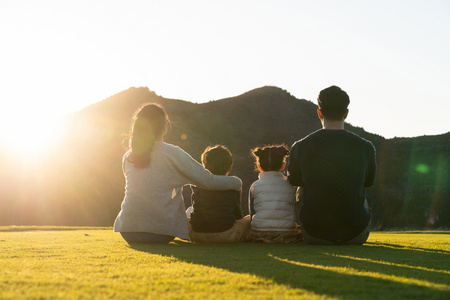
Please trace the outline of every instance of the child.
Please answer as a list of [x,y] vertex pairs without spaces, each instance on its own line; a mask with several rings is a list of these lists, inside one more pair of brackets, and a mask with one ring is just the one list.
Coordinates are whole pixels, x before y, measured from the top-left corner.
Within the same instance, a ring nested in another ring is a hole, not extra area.
[[269,145],[269,146],[253,148],[252,153],[256,161],[256,167],[260,171],[259,180],[255,181],[250,188],[249,195],[249,210],[251,217],[251,229],[249,236],[249,240],[269,243],[289,243],[296,242],[301,240],[301,235],[295,220],[295,190],[281,172],[286,167],[285,159],[289,153],[288,148],[284,145]]
[[[195,242],[213,242],[217,243],[238,242],[246,240],[246,236],[250,228],[250,217],[243,218],[241,207],[241,191],[228,190],[226,191],[213,191],[192,187],[192,209],[188,209],[187,213],[190,212],[189,233],[190,239]],[[225,146],[219,145],[206,148],[201,157],[201,161],[204,167],[213,174],[218,175],[228,175],[231,171],[233,162],[231,153]]]

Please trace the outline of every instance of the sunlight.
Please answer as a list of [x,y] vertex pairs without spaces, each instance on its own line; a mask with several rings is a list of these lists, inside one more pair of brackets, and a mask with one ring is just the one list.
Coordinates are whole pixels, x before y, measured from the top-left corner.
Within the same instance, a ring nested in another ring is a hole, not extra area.
[[418,266],[413,266],[405,264],[401,264],[383,261],[370,259],[368,258],[362,258],[349,256],[326,253],[323,253],[326,255],[334,256],[335,257],[349,259],[357,261],[363,261],[378,264],[393,266],[398,267],[408,268],[427,271],[432,272],[442,273],[446,274],[450,274],[450,271],[444,270],[434,269]]
[[367,277],[391,281],[399,283],[408,284],[431,288],[438,290],[445,291],[450,291],[450,286],[446,284],[439,284],[423,280],[386,274],[374,272],[363,271],[348,267],[341,267],[321,265],[299,262],[301,261],[294,261],[277,257],[271,254],[268,256],[279,261],[287,263],[304,267],[312,268],[347,275]]
[[55,117],[40,116],[38,117],[30,112],[30,113],[18,117],[14,117],[14,119],[10,116],[7,117],[3,116],[0,125],[0,138],[2,150],[16,156],[24,158],[35,158],[51,148],[57,140],[60,130],[61,118]]
[[404,246],[400,244],[384,243],[380,243],[366,242],[367,246],[382,246],[386,248],[392,249],[411,250],[415,251],[428,253],[432,253],[449,254],[449,252],[445,250],[441,250],[437,249],[436,250],[432,249],[421,248],[417,247],[410,247]]

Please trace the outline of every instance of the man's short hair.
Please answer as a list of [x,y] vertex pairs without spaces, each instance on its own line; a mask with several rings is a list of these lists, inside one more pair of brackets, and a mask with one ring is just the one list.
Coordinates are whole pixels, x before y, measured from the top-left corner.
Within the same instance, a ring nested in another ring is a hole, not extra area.
[[232,155],[228,148],[222,145],[217,145],[212,147],[208,146],[202,154],[201,157],[201,161],[204,167],[209,170],[212,174],[219,175],[226,175],[231,168],[233,163]]
[[318,100],[318,106],[322,113],[325,118],[331,120],[342,120],[344,117],[348,106],[350,102],[348,94],[340,88],[336,86],[331,86],[319,92],[317,102]]

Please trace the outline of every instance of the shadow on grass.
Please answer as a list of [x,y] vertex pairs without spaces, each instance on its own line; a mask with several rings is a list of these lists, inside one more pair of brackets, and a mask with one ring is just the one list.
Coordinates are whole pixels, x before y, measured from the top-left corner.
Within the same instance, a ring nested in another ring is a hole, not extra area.
[[247,243],[233,244],[200,244],[177,240],[168,245],[142,244],[130,244],[131,248],[138,251],[170,257],[174,257],[182,261],[230,271],[236,273],[252,274],[259,277],[269,279],[275,283],[309,291],[319,295],[334,297],[343,297],[347,299],[375,298],[396,299],[416,298],[437,299],[450,299],[450,257],[448,251],[423,251],[426,249],[402,248],[395,244],[377,243],[369,243],[363,246],[314,246],[303,244],[280,245]]

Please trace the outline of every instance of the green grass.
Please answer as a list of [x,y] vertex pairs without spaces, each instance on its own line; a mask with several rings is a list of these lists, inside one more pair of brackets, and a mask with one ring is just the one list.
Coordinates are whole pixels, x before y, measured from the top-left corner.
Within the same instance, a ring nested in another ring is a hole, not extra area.
[[196,244],[177,239],[168,245],[129,245],[109,228],[67,227],[0,227],[0,299],[149,299],[162,298],[185,299],[399,299],[450,299],[450,232],[373,232],[365,246],[312,246],[303,244],[285,245],[250,244]]

